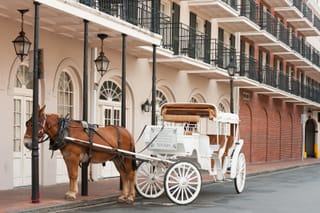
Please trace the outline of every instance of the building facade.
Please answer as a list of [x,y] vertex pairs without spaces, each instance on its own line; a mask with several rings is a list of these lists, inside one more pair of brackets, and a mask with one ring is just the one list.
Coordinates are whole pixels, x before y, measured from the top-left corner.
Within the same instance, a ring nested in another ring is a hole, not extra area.
[[[230,108],[230,90],[233,90],[234,110],[240,117],[240,136],[245,142],[243,150],[249,163],[320,157],[319,151],[318,126],[320,119],[320,53],[318,49],[320,42],[320,9],[316,1],[292,0],[115,0],[22,0],[0,2],[0,24],[3,30],[0,37],[0,71],[1,129],[1,151],[0,172],[6,174],[0,183],[0,189],[8,189],[31,184],[31,154],[23,145],[24,124],[32,116],[33,86],[33,44],[28,54],[22,61],[16,56],[12,42],[21,30],[21,14],[16,10],[23,9],[30,9],[23,17],[23,31],[34,45],[35,14],[34,9],[39,2],[39,42],[40,54],[39,105],[46,105],[46,113],[57,113],[63,116],[69,115],[72,119],[82,119],[83,111],[84,89],[88,91],[88,121],[102,125],[121,125],[123,94],[125,94],[125,125],[137,139],[145,124],[151,124],[152,113],[143,111],[141,105],[147,101],[151,101],[155,91],[155,102],[156,122],[160,122],[159,110],[162,104],[168,102],[208,102],[218,106],[219,110],[228,112]],[[40,147],[40,184],[47,185],[68,181],[65,165],[59,152],[48,152],[49,144],[44,142]],[[108,72],[102,76],[96,71],[94,61],[99,54],[101,41],[96,35],[103,32],[109,36],[103,42],[104,52],[110,61]],[[112,164],[108,163],[105,167],[95,164],[93,171],[95,178],[104,178],[118,175]],[[233,79],[233,88],[230,87],[230,77],[227,71],[230,62],[236,62],[237,72]],[[85,66],[88,66],[88,88],[84,88],[83,79]],[[144,144],[137,143],[137,152]],[[125,92],[121,89],[125,84]],[[87,40],[88,48],[84,47]]]

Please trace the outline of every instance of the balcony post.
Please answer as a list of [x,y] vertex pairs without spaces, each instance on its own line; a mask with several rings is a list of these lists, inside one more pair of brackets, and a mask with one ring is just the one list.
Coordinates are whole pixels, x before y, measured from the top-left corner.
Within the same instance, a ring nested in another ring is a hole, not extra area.
[[39,186],[39,155],[38,132],[38,107],[39,85],[39,81],[38,77],[39,67],[39,53],[38,49],[39,41],[39,9],[40,3],[35,1],[34,4],[35,9],[34,26],[34,52],[33,61],[34,59],[33,68],[33,101],[32,124],[32,148],[31,159],[32,184],[32,188],[31,203],[40,203]]
[[[83,60],[83,119],[84,121],[88,121],[88,22],[90,21],[84,20],[83,19],[84,25],[84,49],[83,55],[84,53]],[[82,163],[81,172],[81,195],[84,196],[88,196],[88,165],[90,165],[86,162],[87,163]]]
[[153,56],[152,73],[152,103],[151,101],[152,107],[151,124],[154,125],[156,125],[156,45],[153,44]]

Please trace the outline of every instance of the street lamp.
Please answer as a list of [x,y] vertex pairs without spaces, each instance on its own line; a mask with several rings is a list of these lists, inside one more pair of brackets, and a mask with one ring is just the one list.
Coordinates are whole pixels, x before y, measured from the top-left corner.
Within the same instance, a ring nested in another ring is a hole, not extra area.
[[230,77],[230,112],[233,113],[234,113],[233,95],[233,82],[235,74],[237,71],[237,64],[236,64],[234,59],[232,56],[230,59],[230,62],[227,68],[228,73]]
[[21,16],[21,30],[19,34],[13,42],[16,54],[20,59],[22,63],[24,57],[27,56],[30,49],[31,43],[27,37],[26,38],[25,33],[23,30],[24,19],[23,18],[24,13],[28,12],[30,10],[28,9],[19,9],[18,11],[20,12]]
[[150,112],[151,104],[148,99],[141,105],[141,110],[144,112]]
[[100,55],[94,60],[97,70],[100,74],[102,77],[108,70],[108,69],[110,61],[104,54],[103,49],[103,40],[108,37],[106,34],[102,34],[102,33],[97,35],[101,40],[101,48]]

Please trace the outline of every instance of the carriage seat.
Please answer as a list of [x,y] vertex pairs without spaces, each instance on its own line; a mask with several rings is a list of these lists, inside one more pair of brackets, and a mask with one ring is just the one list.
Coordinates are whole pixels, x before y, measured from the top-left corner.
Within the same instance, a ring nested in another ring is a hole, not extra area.
[[[214,156],[221,160],[223,155],[224,155],[226,148],[226,147],[228,140],[229,137],[225,135],[218,135],[220,136],[214,135],[209,135],[210,141],[210,148],[213,155]],[[219,140],[217,140],[218,138],[219,136]]]
[[183,133],[186,135],[192,135],[192,134],[196,129],[197,124],[200,120],[200,116],[196,115],[170,115],[167,114],[163,115],[163,121],[167,122],[180,123],[185,123],[184,128],[185,132]]
[[189,122],[198,123],[200,120],[200,116],[196,115],[170,115],[167,114],[163,115],[163,121],[171,122],[175,122],[180,123]]

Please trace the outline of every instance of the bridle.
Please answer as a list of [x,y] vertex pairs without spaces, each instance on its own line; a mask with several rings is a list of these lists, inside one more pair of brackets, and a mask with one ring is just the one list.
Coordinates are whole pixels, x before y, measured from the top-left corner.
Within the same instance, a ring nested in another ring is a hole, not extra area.
[[[38,143],[42,143],[46,141],[50,138],[46,133],[45,135],[45,129],[47,117],[46,114],[44,114],[39,118],[38,125],[38,134],[37,132],[38,138]],[[26,124],[27,127],[32,127],[32,123],[31,120],[33,119],[29,119]]]

